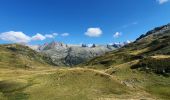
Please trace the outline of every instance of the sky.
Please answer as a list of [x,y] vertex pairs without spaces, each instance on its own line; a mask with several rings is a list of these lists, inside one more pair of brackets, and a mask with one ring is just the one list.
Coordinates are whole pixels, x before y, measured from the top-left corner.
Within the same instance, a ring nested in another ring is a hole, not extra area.
[[89,44],[93,43],[98,44],[104,44],[118,42],[123,42],[128,40],[133,41],[142,34],[143,34],[155,27],[163,25],[170,23],[170,0],[0,0],[0,44],[7,43],[20,43],[35,44],[41,44],[52,41],[57,41],[69,44],[79,44],[84,43]]

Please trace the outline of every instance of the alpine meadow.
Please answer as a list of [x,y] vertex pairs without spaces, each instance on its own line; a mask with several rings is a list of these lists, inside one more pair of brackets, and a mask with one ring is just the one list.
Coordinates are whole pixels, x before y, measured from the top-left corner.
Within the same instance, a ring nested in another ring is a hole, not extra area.
[[148,1],[138,0],[59,0],[4,0],[0,0],[0,83],[0,100],[170,100],[170,17],[170,0],[152,0]]

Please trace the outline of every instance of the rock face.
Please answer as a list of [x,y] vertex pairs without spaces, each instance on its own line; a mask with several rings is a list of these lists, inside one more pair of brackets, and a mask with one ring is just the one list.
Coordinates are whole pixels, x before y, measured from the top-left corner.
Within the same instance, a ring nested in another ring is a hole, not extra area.
[[106,45],[99,46],[93,45],[90,47],[84,46],[80,46],[68,45],[58,42],[52,41],[54,42],[52,42],[48,44],[47,43],[41,46],[40,46],[38,50],[43,53],[44,53],[49,56],[52,60],[53,63],[59,66],[71,66],[79,64],[89,60],[93,58],[94,57],[99,56],[115,49],[116,48],[112,46],[114,45],[110,45],[104,46]]

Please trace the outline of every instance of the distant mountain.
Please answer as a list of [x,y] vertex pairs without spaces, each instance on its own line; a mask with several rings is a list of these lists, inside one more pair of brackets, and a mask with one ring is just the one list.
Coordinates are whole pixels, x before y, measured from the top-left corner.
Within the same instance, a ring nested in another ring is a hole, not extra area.
[[130,43],[132,42],[128,40],[126,42],[120,43],[122,42],[116,43],[111,43],[110,45],[116,48],[120,48],[124,46],[129,44]]
[[138,63],[130,67],[133,69],[137,69],[142,70],[149,72],[153,72],[159,74],[165,75],[170,74],[170,24],[168,24],[160,27],[158,27],[150,31],[145,34],[140,36],[137,40],[115,51],[107,53],[106,54],[95,58],[86,63],[87,66],[103,66],[103,68],[108,68],[112,66],[118,66],[118,65],[130,62],[137,60],[139,61]]
[[68,46],[64,44],[64,43],[52,41],[51,43],[46,43],[43,45],[38,47],[40,48],[38,48],[41,52],[43,50],[47,50],[57,48],[66,48]]
[[71,66],[79,64],[89,60],[97,56],[99,56],[105,54],[105,53],[116,49],[117,48],[111,45],[97,45],[93,44],[90,46],[85,44],[79,45],[68,45],[60,42],[56,42],[54,41],[50,43],[46,43],[38,48],[39,51],[47,55],[52,59],[53,63],[54,63],[59,66]]

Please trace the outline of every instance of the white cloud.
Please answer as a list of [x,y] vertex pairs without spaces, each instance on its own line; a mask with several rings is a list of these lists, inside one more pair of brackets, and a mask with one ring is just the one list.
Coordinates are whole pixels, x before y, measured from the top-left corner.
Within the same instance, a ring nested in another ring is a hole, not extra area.
[[88,28],[86,33],[85,31],[85,35],[89,36],[90,37],[98,37],[102,35],[102,30],[99,28]]
[[52,33],[53,36],[58,36],[58,33]]
[[59,33],[54,33],[50,34],[45,34],[44,36],[47,38],[54,38],[59,35],[57,34]]
[[37,35],[32,36],[32,40],[45,40],[46,38],[46,37],[39,33],[35,34]]
[[[39,33],[35,34],[37,35],[32,36],[28,36],[24,33],[22,32],[8,31],[10,32],[6,32],[0,33],[0,40],[9,41],[16,43],[27,43],[33,41],[41,40],[41,41],[46,39],[49,38],[53,38],[59,34],[57,33],[47,34],[43,35]],[[61,35],[63,36],[68,36],[69,34],[68,33],[64,33],[64,34]]]
[[156,1],[160,3],[158,4],[163,4],[169,1],[170,0],[158,0]]
[[128,43],[128,44],[132,42],[133,41],[127,40],[126,43]]
[[16,43],[27,43],[31,41],[31,38],[22,32],[8,31],[10,32],[5,32],[0,34],[0,39],[6,41],[10,41]]
[[60,35],[63,36],[65,37],[71,35],[68,33],[64,33]]
[[115,38],[117,38],[121,36],[123,34],[121,32],[117,32],[112,36]]
[[52,34],[45,34],[45,37],[48,38],[54,38],[54,35]]

